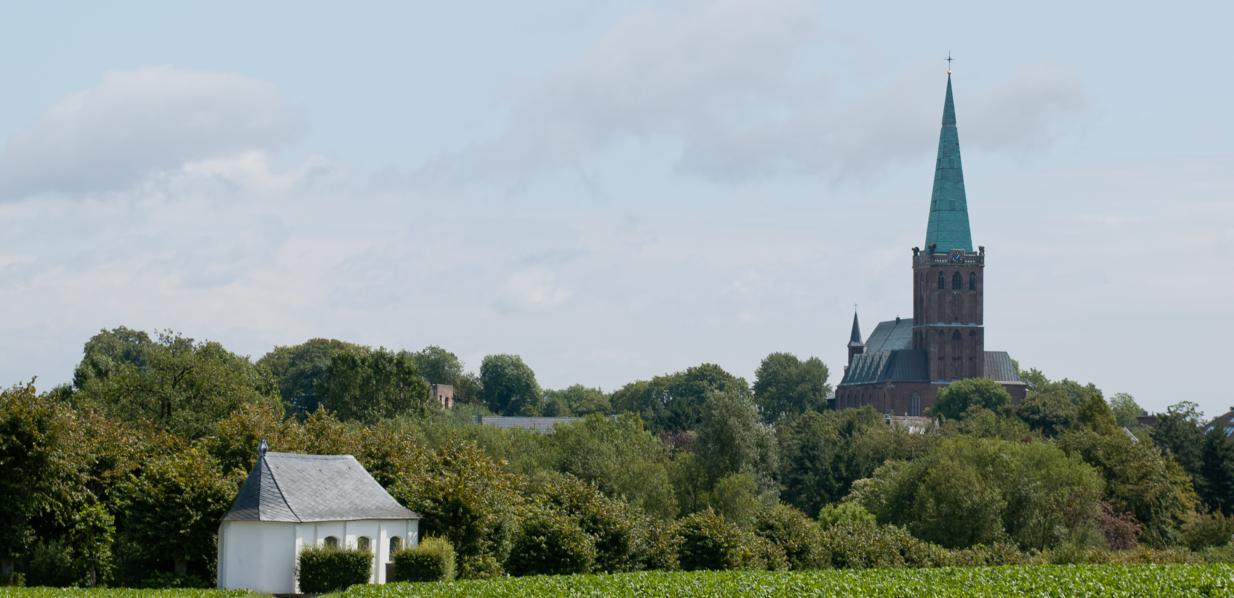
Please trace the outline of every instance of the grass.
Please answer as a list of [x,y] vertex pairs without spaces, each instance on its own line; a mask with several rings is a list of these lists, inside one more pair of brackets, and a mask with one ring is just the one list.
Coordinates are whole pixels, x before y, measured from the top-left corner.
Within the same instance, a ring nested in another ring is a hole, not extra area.
[[607,575],[546,576],[457,581],[446,583],[411,583],[380,586],[356,586],[335,596],[349,598],[396,598],[426,596],[460,597],[601,596],[896,596],[1088,596],[1234,596],[1234,565],[1034,565],[997,567],[845,570],[827,570],[798,572],[729,571],[711,572],[647,572]]
[[239,590],[185,589],[139,589],[117,588],[96,588],[84,589],[80,588],[12,587],[0,587],[0,598],[60,598],[65,597],[116,598],[254,598],[263,595]]

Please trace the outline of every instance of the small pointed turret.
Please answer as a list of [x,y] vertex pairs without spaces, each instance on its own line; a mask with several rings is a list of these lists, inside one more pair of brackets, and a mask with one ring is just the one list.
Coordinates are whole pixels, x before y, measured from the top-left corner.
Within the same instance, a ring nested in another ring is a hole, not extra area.
[[850,340],[847,346],[848,350],[848,363],[850,366],[856,356],[864,353],[865,346],[862,341],[859,326],[857,314],[855,310],[850,336]]
[[961,249],[972,252],[972,245],[962,168],[950,72],[949,71],[937,157],[925,246],[929,252],[945,253],[953,249]]

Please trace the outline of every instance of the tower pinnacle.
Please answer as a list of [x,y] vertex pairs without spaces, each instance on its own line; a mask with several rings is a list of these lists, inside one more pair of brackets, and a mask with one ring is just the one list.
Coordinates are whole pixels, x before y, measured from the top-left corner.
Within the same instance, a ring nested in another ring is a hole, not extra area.
[[925,246],[928,252],[933,245],[933,252],[945,253],[955,248],[972,252],[972,246],[957,129],[950,71],[949,67],[944,107],[936,163]]

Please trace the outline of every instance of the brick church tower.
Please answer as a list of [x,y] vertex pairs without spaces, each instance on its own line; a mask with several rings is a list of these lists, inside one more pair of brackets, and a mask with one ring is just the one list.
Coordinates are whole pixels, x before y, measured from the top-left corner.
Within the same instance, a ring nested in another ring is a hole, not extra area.
[[983,276],[984,248],[973,252],[950,73],[948,78],[924,251],[917,248],[913,249],[913,309],[912,348],[926,351],[929,356],[928,368],[930,380],[951,380],[984,376]]
[[1016,401],[1022,400],[1027,390],[1006,352],[985,350],[983,298],[985,247],[973,248],[961,159],[950,71],[948,77],[924,249],[913,247],[913,318],[879,322],[867,340],[862,342],[855,314],[848,349],[849,363],[836,390],[835,407],[842,408],[868,405],[885,414],[922,416],[935,401],[939,389],[956,380],[985,376],[1001,383]]

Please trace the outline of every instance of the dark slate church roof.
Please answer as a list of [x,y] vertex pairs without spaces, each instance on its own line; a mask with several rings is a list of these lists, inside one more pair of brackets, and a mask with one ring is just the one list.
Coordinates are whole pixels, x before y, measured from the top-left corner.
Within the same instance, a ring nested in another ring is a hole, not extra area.
[[417,519],[418,515],[402,506],[350,455],[318,455],[266,452],[260,456],[223,521],[260,521],[293,522],[335,521],[370,519]]
[[[896,320],[880,322],[866,341],[866,351],[856,356],[846,370],[840,385],[898,382],[930,382],[926,351],[911,349],[913,320],[898,318]],[[1022,382],[1016,373],[1008,353],[1000,351],[986,351],[984,355],[984,368],[985,376],[1004,383],[1017,383]]]

